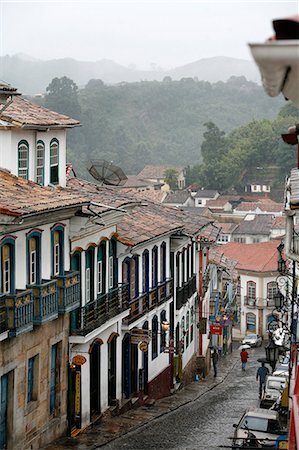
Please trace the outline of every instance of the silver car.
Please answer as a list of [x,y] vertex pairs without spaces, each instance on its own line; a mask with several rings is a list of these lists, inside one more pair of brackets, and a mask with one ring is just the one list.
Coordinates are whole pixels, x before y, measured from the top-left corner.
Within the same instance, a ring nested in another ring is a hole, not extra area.
[[249,345],[252,347],[258,347],[262,345],[262,338],[260,335],[256,334],[249,334],[245,336],[242,342],[243,345]]
[[251,432],[263,447],[273,447],[275,444],[278,437],[283,434],[281,424],[279,420],[279,414],[275,411],[258,408],[247,409],[238,424],[234,424],[235,429],[233,441],[233,448],[244,447],[244,443],[248,437]]

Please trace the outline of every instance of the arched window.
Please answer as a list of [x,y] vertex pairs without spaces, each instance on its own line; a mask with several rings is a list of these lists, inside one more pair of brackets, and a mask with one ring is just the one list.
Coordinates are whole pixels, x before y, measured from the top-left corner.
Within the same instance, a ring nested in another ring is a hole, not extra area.
[[191,247],[192,249],[191,245],[188,245],[187,252],[187,281],[191,276],[192,274],[190,273],[190,269],[191,253]]
[[184,248],[182,254],[182,272],[181,277],[183,284],[186,282],[186,257],[187,253],[186,248]]
[[89,302],[94,300],[94,255],[95,251],[93,246],[90,246],[85,253],[85,302]]
[[164,241],[161,245],[160,250],[160,281],[163,282],[166,280],[166,244]]
[[51,229],[52,249],[52,272],[53,276],[63,275],[64,271],[64,227],[61,225],[56,225]]
[[248,281],[247,284],[247,295],[248,299],[256,299],[256,283],[252,281]]
[[143,293],[148,292],[149,290],[149,254],[148,250],[145,250],[142,255],[142,287]]
[[152,320],[152,360],[156,358],[158,355],[158,317],[155,315]]
[[160,314],[160,336],[161,334],[160,343],[160,353],[164,352],[164,350],[166,346],[166,330],[165,332],[162,328],[162,322],[165,321],[166,321],[166,312],[164,309]]
[[181,321],[181,337],[182,335],[181,344],[182,352],[184,352],[185,346],[185,337],[186,333],[185,326],[185,320],[184,315]]
[[109,289],[111,289],[117,286],[118,282],[118,269],[117,250],[117,246],[116,239],[112,238],[109,243],[109,254],[108,275],[108,285]]
[[29,174],[29,145],[27,141],[23,140],[19,142],[18,147],[18,176],[28,180]]
[[15,243],[14,239],[10,238],[5,238],[0,242],[1,264],[0,290],[0,292],[5,293],[14,293],[15,287]]
[[276,280],[271,282],[267,283],[267,299],[270,300],[274,300],[275,294],[279,293],[278,292],[278,288]]
[[27,236],[27,280],[29,285],[40,284],[41,280],[41,231],[31,231]]
[[52,139],[50,143],[50,183],[53,184],[58,184],[59,180],[59,143],[57,139]]
[[154,246],[152,250],[152,288],[153,288],[157,287],[158,283],[158,250],[157,246]]
[[181,253],[179,251],[176,256],[176,286],[179,287],[180,287],[180,272],[181,262],[180,257]]
[[246,316],[246,331],[248,332],[255,333],[256,331],[256,317],[254,313],[247,313]]
[[45,145],[43,141],[39,140],[36,145],[36,183],[43,185],[44,183],[44,170],[45,150]]
[[97,292],[98,294],[102,294],[106,292],[106,241],[102,241],[99,246],[98,248],[97,259]]

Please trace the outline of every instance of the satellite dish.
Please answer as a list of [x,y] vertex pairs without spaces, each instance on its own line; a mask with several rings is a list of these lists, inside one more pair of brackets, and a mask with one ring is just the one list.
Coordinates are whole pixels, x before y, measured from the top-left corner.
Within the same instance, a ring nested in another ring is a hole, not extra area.
[[127,177],[121,168],[115,165],[111,162],[104,160],[90,160],[87,164],[87,169],[92,176],[94,178],[102,184],[114,186],[123,186],[127,180]]

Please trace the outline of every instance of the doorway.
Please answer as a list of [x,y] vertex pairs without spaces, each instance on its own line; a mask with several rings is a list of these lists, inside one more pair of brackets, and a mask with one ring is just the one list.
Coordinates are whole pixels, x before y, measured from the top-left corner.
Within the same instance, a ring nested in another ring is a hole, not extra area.
[[116,399],[116,363],[117,339],[117,335],[114,335],[110,340],[108,343],[108,405],[115,405]]
[[5,449],[9,446],[10,448],[10,441],[13,434],[12,426],[13,420],[13,370],[4,375],[0,379],[0,393],[1,397],[0,408],[0,450]]
[[92,348],[90,352],[90,408],[91,420],[95,416],[99,415],[101,411],[101,378],[100,374],[101,362],[101,343],[97,342],[92,343]]

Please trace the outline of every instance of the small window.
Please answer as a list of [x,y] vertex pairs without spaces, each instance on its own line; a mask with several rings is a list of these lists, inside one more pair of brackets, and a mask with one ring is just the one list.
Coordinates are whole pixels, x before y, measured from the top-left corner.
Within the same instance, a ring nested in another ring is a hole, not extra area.
[[85,284],[86,298],[86,302],[89,302],[91,299],[91,281],[90,272],[90,268],[87,268],[86,271]]
[[44,166],[45,150],[45,146],[43,142],[42,141],[38,141],[36,147],[36,183],[43,185],[44,183]]
[[113,288],[114,274],[113,268],[114,264],[114,258],[113,256],[109,256],[109,289]]
[[38,400],[37,399],[38,389],[38,355],[36,355],[28,360],[28,364],[27,385],[27,403]]
[[59,232],[54,232],[54,276],[57,275],[59,275],[60,271],[60,249],[59,236]]
[[252,281],[248,281],[247,284],[247,294],[248,298],[252,299],[256,299],[256,283]]
[[2,248],[2,257],[3,267],[2,271],[3,283],[2,281],[3,286],[2,287],[3,293],[9,293],[11,289],[11,261],[10,246],[5,244]]
[[59,180],[59,145],[57,140],[56,139],[51,141],[50,146],[50,183],[53,184],[58,184]]
[[18,176],[28,180],[29,170],[29,145],[27,141],[21,141],[18,146]]

